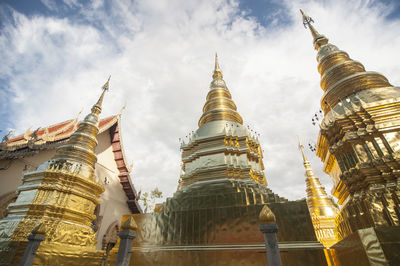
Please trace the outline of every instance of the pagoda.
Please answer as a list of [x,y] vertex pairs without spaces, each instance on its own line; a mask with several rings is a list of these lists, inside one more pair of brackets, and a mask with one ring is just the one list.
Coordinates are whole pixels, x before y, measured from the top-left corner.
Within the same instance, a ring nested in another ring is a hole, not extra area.
[[327,38],[319,33],[312,25],[313,20],[301,11],[304,26],[309,28],[313,38],[314,47],[317,51],[318,70],[321,75],[321,87],[324,92],[321,101],[321,106],[324,113],[324,117],[321,123],[316,152],[324,164],[324,171],[331,176],[333,183],[332,193],[338,200],[338,204],[342,205],[339,213],[336,218],[337,236],[339,242],[332,247],[337,255],[337,260],[344,265],[349,265],[357,259],[359,264],[400,265],[400,259],[398,255],[400,248],[400,178],[400,88],[392,86],[384,76],[376,72],[366,71],[362,64],[351,59],[348,54],[329,42]]
[[[137,237],[133,243],[130,265],[266,265],[265,246],[263,236],[259,228],[259,213],[266,203],[274,213],[279,227],[278,237],[282,260],[285,265],[327,265],[322,246],[317,240],[305,199],[296,201],[290,201],[274,193],[268,188],[264,170],[262,149],[259,140],[246,128],[223,78],[217,56],[210,86],[199,122],[199,128],[192,133],[187,141],[181,144],[182,156],[182,168],[177,191],[152,213],[127,215],[123,217],[122,223],[132,216],[137,224]],[[108,257],[107,265],[114,265],[118,248],[118,242]]]
[[[96,206],[94,213],[96,217],[92,223],[92,227],[96,234],[97,244],[97,249],[111,249],[116,242],[119,225],[122,215],[129,213],[138,213],[142,212],[137,200],[138,196],[130,175],[131,169],[126,159],[121,131],[121,121],[122,109],[118,114],[103,118],[99,121],[97,139],[98,143],[95,149],[97,160],[95,166],[96,182],[104,185],[105,190],[100,197],[100,204]],[[0,188],[0,220],[7,215],[9,204],[16,201],[18,188],[22,183],[22,176],[24,172],[30,172],[36,170],[38,166],[49,160],[55,155],[57,148],[66,143],[79,126],[80,122],[78,117],[49,126],[40,127],[32,132],[29,127],[23,134],[11,137],[11,132],[0,144],[0,180],[2,180]]]
[[0,265],[19,264],[27,243],[27,238],[34,228],[39,228],[45,237],[38,250],[33,265],[100,265],[104,255],[104,251],[96,249],[95,233],[92,227],[92,222],[95,218],[95,208],[99,203],[100,194],[104,191],[103,185],[96,182],[94,167],[96,162],[95,148],[97,144],[97,134],[99,130],[99,116],[101,112],[104,95],[109,86],[107,82],[103,87],[103,92],[91,111],[79,125],[78,129],[72,134],[67,142],[57,148],[55,154],[52,159],[40,165],[36,170],[24,173],[22,185],[18,187],[16,201],[8,206],[8,215],[0,221]]
[[307,200],[307,205],[310,212],[311,217],[314,228],[317,238],[324,246],[324,247],[328,248],[337,242],[335,231],[336,231],[335,218],[339,210],[334,203],[332,198],[328,196],[324,188],[321,184],[319,180],[315,175],[311,167],[310,163],[307,159],[304,152],[304,147],[299,140],[299,148],[302,154],[303,162],[305,169]]

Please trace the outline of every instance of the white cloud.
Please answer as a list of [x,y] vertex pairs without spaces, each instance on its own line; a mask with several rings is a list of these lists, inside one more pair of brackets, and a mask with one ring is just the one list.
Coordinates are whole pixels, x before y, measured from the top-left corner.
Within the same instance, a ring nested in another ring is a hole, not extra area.
[[[214,51],[218,51],[225,80],[245,122],[262,134],[260,139],[264,152],[267,179],[273,191],[292,200],[305,197],[304,171],[297,145],[296,134],[305,142],[316,141],[318,130],[311,125],[311,116],[318,110],[322,91],[319,86],[319,76],[310,34],[303,27],[298,10],[299,6],[314,18],[316,28],[340,48],[348,52],[351,57],[363,63],[367,69],[381,72],[394,84],[400,84],[398,48],[400,44],[398,33],[400,20],[384,20],[391,7],[369,1],[325,1],[321,4],[314,1],[286,1],[280,16],[285,13],[295,23],[279,27],[277,20],[271,27],[264,28],[253,18],[244,17],[236,2],[230,1],[136,1],[126,4],[126,0],[105,3],[95,1],[90,5],[80,7],[75,19],[38,16],[27,17],[14,11],[10,22],[5,24],[0,36],[0,55],[4,63],[0,67],[0,75],[10,81],[0,88],[7,93],[12,115],[8,117],[20,133],[32,124],[34,128],[68,119],[76,115],[83,106],[86,113],[100,93],[100,87],[111,73],[111,88],[104,102],[103,116],[115,114],[126,101],[127,107],[122,117],[122,133],[127,156],[134,161],[133,180],[136,187],[148,190],[156,186],[169,197],[175,191],[179,175],[180,163],[179,138],[196,129],[211,78]],[[332,182],[322,173],[320,160],[308,152],[313,168],[329,192]],[[65,1],[69,5],[76,7],[76,1]],[[45,1],[50,9],[54,9],[50,1]]]

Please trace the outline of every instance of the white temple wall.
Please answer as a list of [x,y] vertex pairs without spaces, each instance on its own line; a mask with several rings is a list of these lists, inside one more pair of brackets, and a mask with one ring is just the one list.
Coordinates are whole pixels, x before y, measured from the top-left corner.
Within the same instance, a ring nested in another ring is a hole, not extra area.
[[123,189],[118,176],[119,172],[115,161],[110,138],[109,131],[106,131],[98,135],[98,145],[96,148],[96,152],[98,159],[95,170],[97,178],[99,183],[103,184],[105,191],[100,197],[100,216],[102,216],[101,224],[96,236],[97,242],[96,249],[102,249],[102,241],[105,234],[110,225],[116,221],[120,223],[122,215],[132,213],[126,203],[128,199]]
[[47,161],[53,157],[55,153],[55,149],[51,150],[43,150],[36,154],[32,156],[28,156],[20,159],[15,159],[10,162],[9,160],[0,160],[0,168],[8,168],[0,171],[0,197],[6,194],[17,190],[18,186],[22,185],[22,179],[24,171],[31,171],[36,169],[42,163]]

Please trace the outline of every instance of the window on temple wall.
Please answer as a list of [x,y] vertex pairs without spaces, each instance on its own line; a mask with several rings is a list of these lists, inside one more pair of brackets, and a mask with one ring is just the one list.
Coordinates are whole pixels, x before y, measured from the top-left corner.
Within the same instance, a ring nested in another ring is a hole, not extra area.
[[118,239],[119,226],[117,221],[114,221],[108,228],[106,232],[103,237],[102,244],[102,249],[106,251],[106,255],[116,244]]
[[391,132],[389,133],[383,133],[383,134],[385,138],[389,144],[391,148],[394,152],[400,152],[400,132]]

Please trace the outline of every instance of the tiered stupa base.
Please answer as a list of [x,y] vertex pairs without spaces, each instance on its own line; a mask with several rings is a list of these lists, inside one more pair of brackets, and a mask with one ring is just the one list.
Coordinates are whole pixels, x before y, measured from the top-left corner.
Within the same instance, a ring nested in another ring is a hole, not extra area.
[[[134,241],[130,265],[208,265],[267,265],[264,240],[259,228],[258,215],[266,202],[275,214],[279,228],[278,237],[283,265],[327,265],[322,246],[316,239],[306,202],[305,200],[289,201],[276,195],[266,186],[249,179],[223,179],[199,182],[183,188],[175,193],[173,197],[168,199],[160,212],[149,214],[137,214],[133,215],[138,227],[137,237]],[[114,266],[119,245],[111,251],[106,264]],[[121,222],[123,222],[131,215],[126,215]]]

